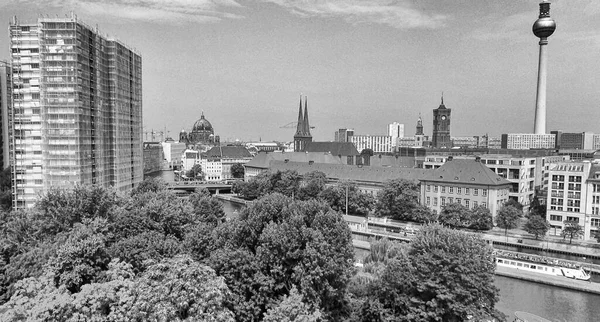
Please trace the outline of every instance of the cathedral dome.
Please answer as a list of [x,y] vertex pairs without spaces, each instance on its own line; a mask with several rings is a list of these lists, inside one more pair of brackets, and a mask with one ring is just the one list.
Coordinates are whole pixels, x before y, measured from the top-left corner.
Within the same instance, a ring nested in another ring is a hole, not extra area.
[[195,122],[195,123],[192,129],[192,132],[209,131],[211,134],[215,132],[213,132],[213,128],[211,124],[208,120],[206,120],[203,113],[202,112],[201,118]]

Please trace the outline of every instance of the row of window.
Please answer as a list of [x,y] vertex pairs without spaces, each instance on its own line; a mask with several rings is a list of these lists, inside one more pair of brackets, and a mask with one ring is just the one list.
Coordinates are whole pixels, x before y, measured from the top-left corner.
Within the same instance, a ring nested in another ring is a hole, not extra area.
[[[442,207],[447,206],[445,205],[455,203],[462,204],[463,204],[463,199],[459,198],[454,199],[453,197],[440,197],[439,200]],[[464,206],[468,208],[472,207],[474,208],[478,206],[478,202],[476,201],[470,202],[472,201],[468,199],[464,199]],[[432,197],[426,197],[426,204],[429,205],[437,206],[438,204],[438,197],[433,197],[433,203],[432,205],[431,198]],[[482,201],[481,206],[488,208],[487,207],[487,203]]]
[[[561,221],[563,220],[563,216],[561,215],[550,215],[550,220],[553,221]],[[567,216],[566,219],[568,221],[574,221],[578,223],[579,223],[579,217]],[[596,219],[599,220],[600,220],[600,219]],[[599,223],[600,225],[600,222]]]
[[[438,186],[441,193],[446,193],[446,188],[448,188],[448,193],[452,194],[453,192],[454,194],[454,187],[450,186],[451,187],[433,185],[433,192],[437,193],[438,191]],[[471,192],[471,188],[464,188],[464,194],[468,196]],[[472,191],[473,195],[475,196],[479,195],[479,191],[480,189],[474,188]],[[456,187],[456,194],[462,194],[462,190],[463,191],[462,187]],[[487,189],[481,189],[481,191],[482,196],[487,196]],[[426,185],[426,191],[429,192],[431,191],[431,185]]]

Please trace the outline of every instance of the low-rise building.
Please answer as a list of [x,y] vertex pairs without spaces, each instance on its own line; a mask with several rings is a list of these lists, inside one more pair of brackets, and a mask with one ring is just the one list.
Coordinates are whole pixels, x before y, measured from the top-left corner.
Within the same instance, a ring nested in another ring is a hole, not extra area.
[[169,138],[167,140],[161,143],[163,148],[164,159],[169,169],[177,169],[181,168],[181,162],[183,154],[186,149],[186,144],[182,142],[176,142]]
[[394,151],[396,143],[394,141],[392,136],[380,135],[355,135],[350,137],[350,141],[355,145],[357,150],[360,152],[365,149],[371,149],[375,153],[390,153]]
[[243,165],[253,159],[253,157],[244,146],[220,146],[212,148],[204,154],[201,155],[203,170],[206,169],[205,174],[207,181],[220,181],[233,179],[233,175],[231,173],[231,167],[235,164],[239,164]]
[[331,153],[315,152],[272,152],[274,153],[259,152],[254,158],[244,165],[245,171],[245,181],[247,181],[253,177],[264,171],[269,171],[271,166],[271,161],[294,162],[308,164],[344,164],[346,163],[343,156],[332,155]]
[[480,206],[488,208],[494,217],[502,205],[509,200],[509,191],[512,184],[507,180],[499,176],[490,169],[477,158],[473,160],[465,159],[454,159],[450,156],[447,161],[440,167],[429,172],[421,179],[421,193],[420,202],[432,210],[438,213],[448,204],[457,203],[461,204],[470,209]]
[[159,171],[162,169],[162,165],[164,160],[164,156],[162,146],[159,142],[144,142],[143,153],[143,170],[144,175]]

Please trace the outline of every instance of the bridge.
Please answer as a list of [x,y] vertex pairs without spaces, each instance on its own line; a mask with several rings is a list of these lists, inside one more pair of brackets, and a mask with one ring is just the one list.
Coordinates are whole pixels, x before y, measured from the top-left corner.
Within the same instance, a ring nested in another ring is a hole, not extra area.
[[196,189],[200,189],[205,188],[212,194],[217,195],[221,193],[231,193],[232,184],[217,183],[213,183],[204,181],[176,181],[174,182],[169,182],[167,185],[167,189],[175,191],[178,194],[189,194],[193,193]]

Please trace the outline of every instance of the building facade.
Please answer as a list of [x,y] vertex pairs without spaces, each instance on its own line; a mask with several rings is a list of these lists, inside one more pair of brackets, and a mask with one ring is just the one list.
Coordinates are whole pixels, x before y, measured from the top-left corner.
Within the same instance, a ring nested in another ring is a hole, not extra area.
[[0,139],[1,148],[0,153],[0,170],[4,169],[10,165],[9,151],[10,145],[10,139],[12,135],[12,130],[10,130],[9,121],[9,115],[12,111],[11,106],[12,92],[11,85],[11,68],[9,62],[0,61]]
[[163,168],[164,157],[163,148],[160,142],[144,142],[143,155],[143,159],[144,175],[150,174],[159,171]]
[[550,235],[561,235],[565,221],[574,221],[584,228],[584,239],[589,239],[591,226],[593,216],[596,227],[600,224],[600,218],[597,213],[591,216],[600,204],[600,190],[594,192],[588,188],[598,188],[594,172],[591,180],[588,180],[592,166],[591,162],[580,162],[559,162],[550,165],[549,174],[549,183],[547,201],[547,220],[551,223]]
[[387,135],[392,137],[394,139],[404,137],[404,124],[398,123],[399,122],[395,122],[388,124],[387,133]]
[[449,204],[456,203],[460,204],[470,209],[480,206],[486,207],[491,213],[494,218],[500,208],[509,198],[510,182],[494,173],[477,159],[472,160],[448,158],[450,159],[440,167],[427,173],[424,177],[420,179],[421,185],[420,202],[435,212],[440,213],[445,206]]
[[501,139],[501,149],[555,149],[555,134],[542,134],[520,133],[510,133],[508,134],[502,134]]
[[571,133],[559,131],[550,131],[551,134],[555,135],[555,149],[576,150],[592,150],[594,147],[594,141],[595,135],[591,132],[587,132]]
[[396,145],[392,136],[376,135],[355,135],[350,138],[351,142],[355,145],[357,150],[361,152],[365,149],[371,149],[375,153],[390,153],[394,151]]
[[181,168],[181,162],[183,154],[186,149],[186,144],[182,142],[176,142],[172,139],[167,139],[165,142],[161,142],[163,149],[164,157],[165,161],[168,166],[168,169],[177,169]]
[[13,111],[10,122],[14,132],[11,153],[13,164],[13,205],[15,209],[32,207],[39,195],[52,187],[71,187],[77,184],[97,184],[103,186],[112,186],[124,191],[132,189],[143,180],[142,125],[142,63],[140,54],[116,40],[106,38],[90,27],[77,20],[76,15],[69,18],[39,18],[33,23],[22,23],[15,18],[9,25],[12,67]]
[[339,129],[339,130],[335,132],[334,142],[350,142],[350,136],[351,138],[354,134],[354,130],[352,129]]
[[432,146],[435,148],[452,148],[452,143],[450,133],[451,109],[446,108],[442,97],[440,106],[438,108],[433,110],[433,123]]

